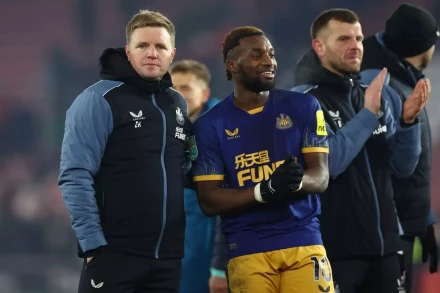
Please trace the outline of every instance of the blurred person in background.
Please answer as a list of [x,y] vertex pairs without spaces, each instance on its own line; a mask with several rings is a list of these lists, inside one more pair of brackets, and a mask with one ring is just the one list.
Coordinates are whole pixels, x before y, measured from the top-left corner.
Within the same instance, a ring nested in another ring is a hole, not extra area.
[[[366,38],[363,43],[364,47],[364,57],[361,67],[363,80],[368,83],[382,68],[386,67],[390,75],[389,85],[400,94],[403,103],[410,96],[419,81],[425,78],[423,71],[428,67],[435,50],[435,44],[440,36],[438,23],[431,13],[420,7],[409,4],[403,4],[396,9],[386,23],[385,31]],[[424,263],[430,257],[429,269],[431,273],[437,272],[438,257],[436,240],[433,225],[437,221],[430,207],[431,155],[432,141],[430,127],[426,109],[422,109],[419,118],[421,129],[421,147],[422,151],[416,169],[410,178],[401,179],[393,177],[393,186],[398,217],[403,229],[402,243],[404,254],[406,276],[405,283],[406,293],[410,293],[412,288],[412,265],[415,237],[420,237],[422,245]]]
[[210,270],[211,274],[209,282],[210,293],[229,293],[228,286],[225,269],[227,263],[226,256],[226,252],[227,250],[225,237],[221,230],[221,217],[217,217],[216,229],[214,241],[214,249],[212,261]]
[[[197,200],[197,195],[193,189],[185,188],[184,195],[184,202],[186,221],[184,258],[182,260],[182,273],[181,278],[180,293],[205,293],[209,292],[208,282],[210,275],[210,264],[213,253],[213,244],[215,228],[215,218],[206,216],[201,210]],[[188,105],[188,114],[189,118],[192,122],[219,102],[214,98],[210,98],[211,93],[209,85],[210,85],[211,75],[206,65],[194,60],[183,60],[178,62],[173,63],[169,70],[172,79],[173,87],[185,97]]]
[[361,83],[360,70],[363,52],[363,35],[358,16],[352,10],[342,9],[330,9],[320,14],[311,25],[312,50],[303,56],[298,63],[296,70],[295,90],[309,93],[318,99],[323,109],[329,135],[329,164],[330,180],[328,188],[321,196],[322,210],[320,220],[323,239],[332,267],[335,289],[345,293],[373,292],[378,293],[399,293],[403,290],[399,232],[393,194],[391,174],[399,178],[408,178],[415,169],[421,151],[420,142],[420,127],[417,117],[427,101],[430,89],[429,81],[420,81],[408,100],[402,105],[399,95],[390,87],[385,85],[386,69],[381,70],[369,86]]
[[191,125],[187,112],[186,98],[172,88],[171,76],[168,71],[175,55],[175,27],[168,18],[157,12],[142,10],[131,19],[126,28],[126,48],[106,49],[100,59],[100,81],[83,91],[75,100],[67,112],[62,150],[59,183],[78,241],[79,255],[84,261],[79,288],[79,293],[96,292],[127,293],[131,292],[178,293],[179,289],[184,243],[185,217],[183,204],[184,174],[190,167],[186,150],[186,141]]

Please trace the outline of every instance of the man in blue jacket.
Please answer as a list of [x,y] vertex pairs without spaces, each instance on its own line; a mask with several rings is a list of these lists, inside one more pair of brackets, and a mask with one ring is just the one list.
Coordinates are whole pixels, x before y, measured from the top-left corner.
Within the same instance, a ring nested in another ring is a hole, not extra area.
[[322,209],[320,221],[323,240],[331,264],[336,292],[353,293],[362,292],[397,293],[402,291],[401,267],[399,254],[400,242],[392,185],[392,176],[399,178],[409,177],[416,167],[421,149],[420,144],[420,127],[417,116],[426,103],[430,87],[429,82],[421,80],[403,106],[397,93],[389,87],[384,85],[387,75],[386,69],[382,70],[367,88],[360,80],[360,69],[363,53],[363,35],[358,16],[352,11],[344,9],[332,9],[324,12],[316,18],[311,27],[312,43],[313,50],[302,57],[297,66],[295,84],[299,86],[295,90],[308,92],[319,100],[326,120],[329,139],[329,166],[330,180],[327,190],[321,195]]
[[107,48],[100,57],[100,81],[81,92],[67,111],[61,155],[59,183],[78,243],[78,254],[84,261],[78,293],[99,292],[123,293],[128,292],[179,292],[181,265],[184,248],[185,217],[183,206],[184,176],[190,168],[186,139],[192,127],[188,117],[186,99],[172,87],[171,78],[168,69],[175,55],[175,27],[167,17],[157,12],[142,10],[131,19],[126,28],[126,48]]
[[[184,197],[186,220],[185,245],[184,256],[182,264],[181,286],[180,293],[206,293],[210,291],[208,285],[210,274],[210,265],[213,253],[213,245],[215,229],[215,217],[208,217],[204,215],[199,206],[196,194],[194,190],[185,188]],[[219,102],[218,99],[210,98],[210,73],[207,67],[203,64],[194,60],[183,60],[173,64],[170,69],[170,73],[172,78],[173,87],[187,99],[189,118],[192,122]]]
[[[365,52],[361,68],[362,80],[368,84],[381,68],[387,67],[390,74],[389,85],[400,94],[403,102],[409,97],[419,81],[425,78],[423,72],[429,65],[435,50],[435,44],[438,40],[440,35],[438,22],[430,12],[420,7],[409,4],[401,4],[393,13],[386,23],[385,31],[366,38],[363,42]],[[406,293],[411,293],[412,283],[412,266],[413,250],[416,236],[421,239],[424,263],[429,259],[429,269],[431,273],[437,272],[438,258],[437,245],[433,225],[436,221],[434,213],[430,209],[431,155],[432,142],[431,133],[427,111],[424,109],[419,116],[421,131],[421,146],[422,150],[418,164],[412,176],[403,180],[393,177],[393,186],[397,213],[403,229],[402,242],[405,258],[406,279],[405,281]]]

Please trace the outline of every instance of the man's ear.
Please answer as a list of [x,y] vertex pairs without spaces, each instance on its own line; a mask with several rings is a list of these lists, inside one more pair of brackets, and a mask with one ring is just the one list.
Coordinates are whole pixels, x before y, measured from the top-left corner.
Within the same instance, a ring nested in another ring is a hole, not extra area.
[[325,54],[325,45],[323,41],[319,39],[314,39],[312,42],[312,47],[316,54],[320,57],[324,56]]
[[203,91],[203,102],[204,104],[208,101],[211,94],[211,92],[210,88],[205,88]]
[[170,64],[172,63],[175,57],[176,52],[176,48],[173,48],[173,50],[171,56],[172,56]]
[[226,67],[228,71],[232,73],[236,73],[238,69],[237,67],[237,63],[235,61],[229,60],[226,63]]
[[130,50],[127,44],[125,47],[125,50],[128,61],[130,61]]

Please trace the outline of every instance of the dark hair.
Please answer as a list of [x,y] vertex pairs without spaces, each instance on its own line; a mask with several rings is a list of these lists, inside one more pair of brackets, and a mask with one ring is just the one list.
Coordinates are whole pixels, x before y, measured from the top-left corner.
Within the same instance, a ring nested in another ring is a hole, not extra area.
[[328,23],[332,20],[336,20],[342,22],[353,24],[359,22],[359,18],[357,14],[351,10],[340,8],[336,8],[328,10],[321,13],[312,23],[310,31],[312,39],[316,39],[317,36],[321,30],[327,27]]
[[[240,40],[247,37],[258,36],[263,36],[264,32],[260,29],[256,27],[250,26],[245,26],[243,27],[238,27],[229,32],[224,39],[222,51],[223,59],[224,63],[226,63],[229,54],[235,47],[239,46]],[[232,74],[226,69],[227,80],[232,80]]]
[[185,59],[187,60],[182,60],[172,64],[169,70],[170,74],[177,73],[191,73],[195,75],[197,79],[199,79],[204,82],[208,87],[211,79],[211,75],[207,67],[203,64],[195,60]]

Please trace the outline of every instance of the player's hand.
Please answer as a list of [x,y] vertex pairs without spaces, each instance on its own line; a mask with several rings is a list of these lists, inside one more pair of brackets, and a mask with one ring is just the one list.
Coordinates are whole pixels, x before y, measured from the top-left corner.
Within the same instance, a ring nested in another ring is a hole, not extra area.
[[85,259],[86,260],[86,264],[89,264],[92,260],[94,258],[99,254],[101,254],[107,251],[108,250],[108,246],[100,246],[100,247],[93,249],[89,251],[87,251]]
[[422,248],[422,262],[424,263],[428,261],[428,257],[430,260],[429,265],[429,269],[430,273],[434,273],[438,271],[438,248],[436,240],[435,233],[433,225],[429,225],[426,233],[424,236],[421,240]]
[[374,79],[371,83],[370,86],[366,89],[364,97],[364,108],[368,109],[370,111],[374,114],[377,115],[380,109],[382,91],[385,79],[387,73],[387,69],[385,67]]
[[270,177],[268,181],[264,181],[259,185],[261,200],[256,196],[257,201],[266,202],[277,197],[285,195],[286,193],[299,191],[302,186],[302,181],[304,173],[302,166],[297,162],[296,162],[290,153],[285,160],[273,173]]
[[403,104],[403,122],[407,124],[413,124],[420,112],[426,104],[429,98],[431,91],[431,87],[430,82],[427,78],[423,80],[419,80],[413,92]]
[[228,284],[226,278],[217,277],[215,276],[211,276],[209,280],[209,285],[210,293],[228,293]]

